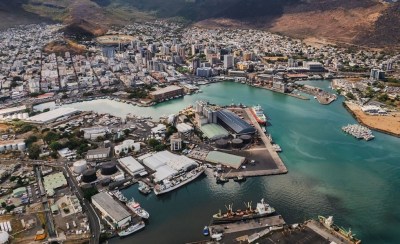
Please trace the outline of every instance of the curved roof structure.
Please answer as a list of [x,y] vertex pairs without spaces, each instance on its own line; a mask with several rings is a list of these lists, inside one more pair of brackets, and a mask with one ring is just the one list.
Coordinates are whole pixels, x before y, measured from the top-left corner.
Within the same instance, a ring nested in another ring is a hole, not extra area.
[[217,112],[218,120],[231,129],[237,134],[251,134],[255,133],[256,130],[252,126],[232,112],[226,109],[225,110],[221,110]]

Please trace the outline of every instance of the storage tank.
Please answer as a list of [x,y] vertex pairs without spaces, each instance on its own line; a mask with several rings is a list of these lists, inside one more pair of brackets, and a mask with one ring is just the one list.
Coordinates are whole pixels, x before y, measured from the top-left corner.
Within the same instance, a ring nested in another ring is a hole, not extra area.
[[26,146],[25,142],[21,142],[17,144],[17,147],[19,151],[25,151],[26,150]]
[[13,143],[12,146],[13,151],[14,150],[18,150],[18,143]]
[[97,180],[96,171],[95,169],[88,169],[84,171],[83,170],[82,177],[82,181],[86,183],[90,183],[95,181]]
[[86,160],[80,160],[75,162],[74,162],[73,166],[73,170],[76,174],[80,174],[87,169],[87,164]]
[[101,167],[101,174],[104,175],[110,175],[115,174],[118,170],[116,166],[116,163],[112,162],[107,162],[109,163],[103,163]]
[[243,140],[238,138],[234,139],[230,142],[232,142],[232,147],[235,148],[241,148],[243,145]]
[[5,150],[5,146],[4,145],[0,145],[0,152],[4,152]]
[[228,141],[224,139],[220,139],[215,142],[216,143],[216,147],[219,148],[224,149],[228,147]]
[[0,231],[0,242],[1,244],[3,243],[7,243],[9,239],[9,235],[8,233],[4,231]]
[[243,142],[245,144],[247,144],[251,142],[252,138],[250,135],[242,135],[239,137]]
[[12,145],[11,144],[7,144],[6,146],[6,150],[12,150]]

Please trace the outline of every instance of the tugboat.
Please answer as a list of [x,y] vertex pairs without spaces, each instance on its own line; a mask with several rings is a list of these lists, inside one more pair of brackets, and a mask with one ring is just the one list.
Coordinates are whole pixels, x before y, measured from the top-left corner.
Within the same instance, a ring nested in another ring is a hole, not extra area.
[[258,105],[251,108],[251,112],[253,116],[260,125],[266,125],[266,123],[267,119],[261,106],[259,105]]
[[233,181],[238,182],[242,182],[246,181],[246,177],[242,176],[243,175],[239,175],[233,179],[235,180]]
[[141,181],[139,181],[139,186],[138,188],[139,192],[145,195],[147,195],[151,193],[151,188],[145,183]]
[[137,202],[132,198],[127,204],[126,204],[128,208],[132,210],[135,214],[144,219],[148,219],[149,217],[149,213],[141,207],[139,203]]
[[203,234],[204,236],[208,236],[209,234],[209,230],[208,226],[205,226],[203,230]]
[[261,199],[261,203],[257,203],[257,206],[255,210],[252,209],[251,203],[249,203],[245,204],[247,209],[243,211],[239,209],[235,211],[233,211],[232,206],[232,204],[227,206],[227,212],[223,214],[221,211],[218,213],[213,215],[213,223],[216,224],[228,223],[245,220],[258,218],[270,215],[274,213],[275,209],[268,204],[264,202],[264,199]]
[[341,237],[355,244],[360,244],[361,242],[362,241],[354,237],[356,235],[352,233],[350,229],[349,231],[346,230],[342,227],[340,227],[334,224],[333,220],[333,216],[328,216],[330,217],[326,218],[323,216],[318,216],[318,219],[321,224],[326,228]]
[[123,237],[127,236],[136,232],[144,228],[145,227],[145,223],[142,221],[140,222],[139,222],[135,224],[130,226],[126,229],[118,232],[118,236]]

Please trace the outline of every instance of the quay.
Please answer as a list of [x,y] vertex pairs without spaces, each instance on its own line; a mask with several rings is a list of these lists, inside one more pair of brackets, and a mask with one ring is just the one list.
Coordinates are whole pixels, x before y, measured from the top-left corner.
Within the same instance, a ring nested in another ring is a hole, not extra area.
[[315,96],[315,97],[319,103],[323,105],[327,105],[331,103],[337,99],[337,97],[335,94],[331,94],[317,87],[316,87],[309,85],[304,85],[303,87],[297,88],[301,91],[307,94]]
[[259,88],[267,90],[278,93],[289,96],[303,100],[310,100],[309,98],[304,96],[291,93],[287,93],[271,88],[265,86],[255,85],[251,85],[252,87]]
[[[288,171],[282,160],[278,154],[274,149],[271,143],[269,138],[266,135],[254,117],[253,117],[249,108],[245,108],[244,110],[251,121],[257,130],[260,137],[267,149],[278,169],[274,169],[264,170],[260,172],[253,172],[255,173],[259,173],[256,175],[267,175],[284,174],[288,172]],[[247,175],[250,176],[256,176],[254,175]]]
[[336,233],[332,232],[325,228],[322,224],[315,220],[308,220],[310,221],[306,221],[305,226],[309,228],[323,237],[331,242],[344,244],[351,244],[354,243],[350,241],[338,236]]

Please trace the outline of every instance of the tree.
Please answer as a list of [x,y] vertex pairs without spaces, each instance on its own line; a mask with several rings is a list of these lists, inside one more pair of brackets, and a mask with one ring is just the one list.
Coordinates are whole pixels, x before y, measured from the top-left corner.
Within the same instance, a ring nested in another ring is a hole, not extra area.
[[5,202],[2,202],[1,205],[4,209],[6,206],[7,206]]
[[38,138],[34,135],[32,135],[28,137],[25,141],[25,143],[27,146],[28,147],[33,143],[37,141]]
[[156,151],[161,151],[165,150],[166,146],[167,145],[161,144],[157,145],[154,147],[155,152]]
[[96,188],[92,187],[91,188],[83,189],[83,192],[84,198],[91,202],[92,195],[93,196],[95,195],[99,192],[98,191]]
[[61,149],[62,149],[63,145],[58,142],[54,141],[48,146],[54,151],[57,151]]
[[153,148],[161,143],[157,140],[153,138],[148,141],[149,146]]
[[35,144],[33,144],[28,148],[29,158],[32,159],[38,159],[41,152],[41,150],[39,146]]
[[12,211],[15,207],[15,205],[11,204],[13,205],[6,206],[5,208],[7,212],[8,212]]
[[56,141],[60,139],[60,135],[54,132],[51,131],[49,132],[45,135],[44,140],[48,143],[52,143],[50,142]]
[[354,94],[350,92],[349,91],[346,95],[348,98],[354,100],[355,98]]

